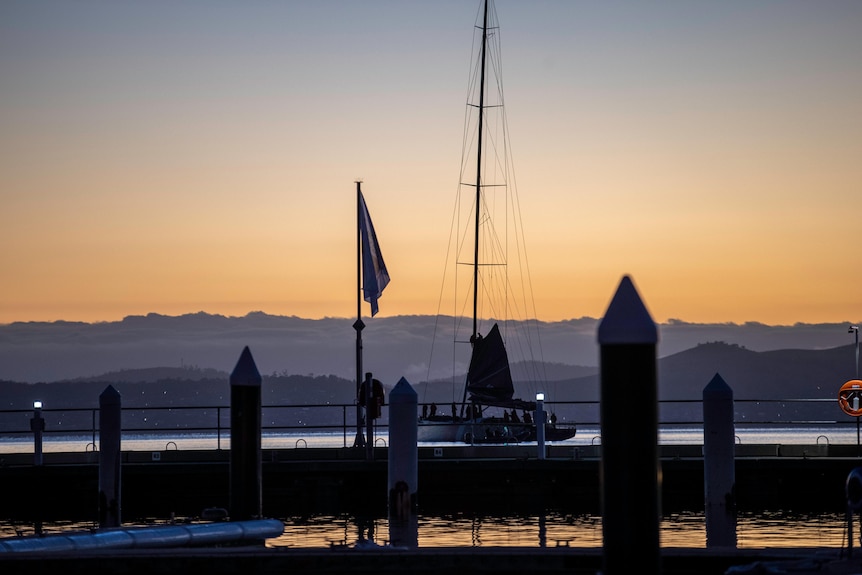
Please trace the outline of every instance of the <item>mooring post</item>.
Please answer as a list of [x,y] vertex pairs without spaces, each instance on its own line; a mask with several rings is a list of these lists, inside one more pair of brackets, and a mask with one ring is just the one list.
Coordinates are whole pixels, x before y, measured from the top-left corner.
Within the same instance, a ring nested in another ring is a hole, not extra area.
[[42,416],[42,402],[37,400],[33,404],[34,411],[30,423],[31,429],[34,435],[34,466],[41,466],[43,463],[43,434],[45,427],[45,422]]
[[229,512],[231,521],[242,521],[260,518],[262,514],[262,468],[261,445],[261,384],[262,380],[250,351],[246,345],[230,377],[231,399],[230,479]]
[[390,393],[389,410],[388,484],[389,504],[389,524],[391,545],[414,548],[418,546],[418,528],[417,505],[418,481],[418,395],[406,379],[402,377]]
[[707,547],[737,547],[735,491],[735,447],[733,391],[717,372],[703,392],[705,511]]
[[658,405],[656,348],[658,339],[657,328],[629,277],[624,275],[598,328],[598,342],[600,346],[600,393],[603,554],[603,575],[613,575],[630,572],[632,559],[642,572],[661,573],[659,526],[661,513],[658,447]]
[[847,535],[848,549],[848,558],[852,558],[853,554],[853,543],[854,539],[853,528],[853,523],[854,515],[862,511],[862,467],[855,467],[848,475],[845,482],[846,508]]
[[100,440],[99,455],[99,528],[112,528],[121,526],[121,397],[119,393],[113,386],[109,385],[102,393],[99,398],[100,405],[99,416],[99,436]]

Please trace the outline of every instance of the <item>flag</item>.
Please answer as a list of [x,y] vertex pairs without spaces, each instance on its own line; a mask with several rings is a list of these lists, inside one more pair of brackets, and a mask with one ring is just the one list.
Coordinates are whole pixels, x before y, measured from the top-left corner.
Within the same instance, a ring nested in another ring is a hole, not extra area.
[[390,278],[383,259],[371,219],[363,195],[359,192],[359,222],[360,228],[363,269],[363,283],[364,300],[371,304],[371,312],[372,318],[378,311],[378,305],[377,301],[381,296],[384,289],[389,284]]

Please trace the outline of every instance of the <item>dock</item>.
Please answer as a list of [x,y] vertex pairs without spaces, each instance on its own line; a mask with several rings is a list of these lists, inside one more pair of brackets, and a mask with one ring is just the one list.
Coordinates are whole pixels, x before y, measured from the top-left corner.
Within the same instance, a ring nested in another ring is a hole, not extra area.
[[[199,570],[211,573],[425,573],[455,570],[483,573],[594,574],[601,569],[602,549],[570,547],[528,548],[436,548],[400,549],[388,547],[314,549],[266,548],[262,544],[224,547],[153,549],[96,550],[0,557],[0,568],[9,572],[115,573],[120,572],[185,573]],[[600,514],[600,445],[580,446],[549,444],[546,459],[537,459],[535,445],[419,447],[419,513],[471,512],[512,513],[552,510]],[[345,513],[376,517],[386,516],[387,448],[374,448],[374,461],[367,461],[364,448],[300,448],[263,451],[263,508],[265,517],[286,517],[308,514]],[[848,473],[862,462],[855,445],[770,445],[736,445],[737,504],[740,510],[784,509],[843,512],[846,505],[844,487]],[[205,508],[228,507],[229,450],[172,450],[122,453],[123,518],[198,517]],[[3,495],[4,520],[31,521],[35,514],[42,520],[94,521],[98,488],[98,452],[45,453],[43,465],[34,467],[31,453],[0,455],[0,491]],[[748,566],[787,566],[797,573],[862,573],[862,549],[850,560],[837,549],[686,549],[662,548],[663,573],[721,574]],[[663,512],[704,509],[702,447],[698,445],[661,445]]]
[[[502,513],[552,509],[578,513],[600,514],[600,445],[581,446],[549,445],[546,459],[537,459],[535,445],[439,447],[419,447],[419,512],[435,513],[456,510]],[[373,461],[367,461],[364,448],[306,448],[262,450],[263,511],[266,517],[280,517],[326,513],[349,513],[368,516],[384,516],[387,509],[387,448],[376,447]],[[862,463],[856,445],[736,445],[736,506],[741,510],[784,509],[841,512],[845,509],[845,482],[850,471]],[[148,452],[122,452],[122,502],[124,519],[199,515],[204,508],[228,507],[229,483],[229,450],[167,450]],[[4,519],[29,520],[35,511],[45,520],[89,520],[95,518],[98,487],[98,452],[44,453],[44,465],[34,467],[31,454],[5,454],[0,457],[0,493],[4,493]],[[698,445],[661,445],[662,507],[665,512],[704,510],[702,447]]]

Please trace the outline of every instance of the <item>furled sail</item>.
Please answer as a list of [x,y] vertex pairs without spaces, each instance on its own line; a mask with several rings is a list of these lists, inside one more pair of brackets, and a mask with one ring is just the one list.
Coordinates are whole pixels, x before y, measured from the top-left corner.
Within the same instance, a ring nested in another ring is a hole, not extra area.
[[470,400],[481,403],[493,403],[511,401],[514,392],[514,388],[505,346],[496,322],[489,333],[483,337],[479,335],[473,343],[473,350],[467,378],[467,390],[471,395]]

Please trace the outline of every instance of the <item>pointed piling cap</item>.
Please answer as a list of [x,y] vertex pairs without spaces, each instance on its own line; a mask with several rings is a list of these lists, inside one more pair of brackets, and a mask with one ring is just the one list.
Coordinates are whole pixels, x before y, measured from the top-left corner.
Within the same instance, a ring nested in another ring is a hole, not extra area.
[[117,405],[121,403],[121,395],[112,385],[108,385],[99,396],[100,405]]
[[626,275],[622,279],[598,328],[598,341],[599,345],[630,344],[656,344],[658,340],[657,328],[641,299],[630,277]]
[[230,386],[261,386],[262,379],[257,368],[248,346],[245,346],[233,371],[230,376]]
[[397,403],[417,403],[418,399],[418,395],[409,382],[402,376],[389,395],[390,404]]
[[733,398],[733,393],[732,389],[717,372],[708,385],[703,390],[702,394],[704,400],[708,399],[712,399]]

